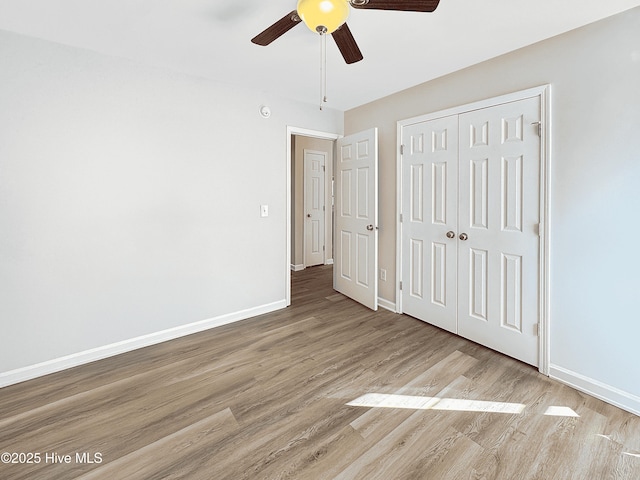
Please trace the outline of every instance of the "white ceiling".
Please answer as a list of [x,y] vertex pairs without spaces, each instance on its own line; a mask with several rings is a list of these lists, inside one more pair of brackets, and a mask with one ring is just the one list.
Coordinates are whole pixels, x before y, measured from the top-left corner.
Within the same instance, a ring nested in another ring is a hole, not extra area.
[[[251,38],[295,8],[295,0],[0,0],[0,29],[6,30],[234,84],[262,90],[309,103],[320,103],[320,37],[300,24],[267,47],[251,44]],[[348,24],[364,56],[364,61],[351,65],[345,64],[332,39],[328,39],[327,51],[328,107],[346,110],[403,89],[640,5],[640,0],[442,0],[434,13],[358,10],[352,9]]]

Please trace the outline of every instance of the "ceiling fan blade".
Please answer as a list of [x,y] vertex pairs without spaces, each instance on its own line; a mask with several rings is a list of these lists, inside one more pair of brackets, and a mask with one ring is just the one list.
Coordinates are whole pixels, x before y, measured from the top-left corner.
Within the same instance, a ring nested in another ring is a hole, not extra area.
[[258,45],[265,46],[269,44],[278,38],[301,22],[296,10],[294,10],[279,20],[259,34],[252,39],[251,42]]
[[331,34],[336,43],[346,63],[351,64],[359,61],[363,59],[363,56],[347,24],[345,23]]
[[368,9],[389,10],[423,12],[433,12],[437,7],[440,0],[358,0],[350,0],[351,5],[355,8],[360,9]]

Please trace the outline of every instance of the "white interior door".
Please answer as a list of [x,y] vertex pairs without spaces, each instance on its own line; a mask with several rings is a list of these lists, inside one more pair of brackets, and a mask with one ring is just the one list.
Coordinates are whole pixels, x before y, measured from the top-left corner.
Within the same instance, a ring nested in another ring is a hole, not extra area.
[[537,126],[540,121],[540,97],[534,97],[460,115],[460,184],[458,287],[459,297],[458,334],[532,365],[538,365],[539,271],[540,175],[540,139]]
[[454,115],[403,127],[404,150],[402,168],[403,195],[402,236],[402,306],[403,312],[455,333],[457,329],[456,319],[457,299],[456,271],[457,267],[457,243],[456,239],[458,208],[456,195],[458,176],[458,116]]
[[336,187],[335,196],[336,212],[334,286],[336,290],[372,309],[377,311],[378,285],[377,281],[378,249],[378,206],[377,202],[378,186],[378,151],[377,128],[340,138],[337,142],[337,156],[335,176]]
[[325,264],[325,175],[326,153],[313,151],[304,149],[304,156],[304,245],[304,257],[305,267]]
[[533,365],[539,365],[537,324],[540,315],[539,304],[540,140],[538,126],[540,119],[540,96],[404,126],[401,133],[404,150],[402,157],[402,229],[401,235],[402,283],[401,303],[403,312]]

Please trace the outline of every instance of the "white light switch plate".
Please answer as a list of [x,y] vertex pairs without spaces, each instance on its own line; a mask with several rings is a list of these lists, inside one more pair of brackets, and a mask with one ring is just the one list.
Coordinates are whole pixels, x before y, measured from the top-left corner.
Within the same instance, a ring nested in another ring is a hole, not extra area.
[[260,208],[260,213],[261,217],[268,217],[268,205],[261,205]]

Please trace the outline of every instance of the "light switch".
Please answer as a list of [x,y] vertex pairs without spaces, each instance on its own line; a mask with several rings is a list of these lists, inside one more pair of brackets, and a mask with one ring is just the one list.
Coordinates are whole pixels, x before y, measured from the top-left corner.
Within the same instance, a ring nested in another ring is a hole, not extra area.
[[261,205],[260,208],[260,213],[261,217],[268,217],[268,205]]

